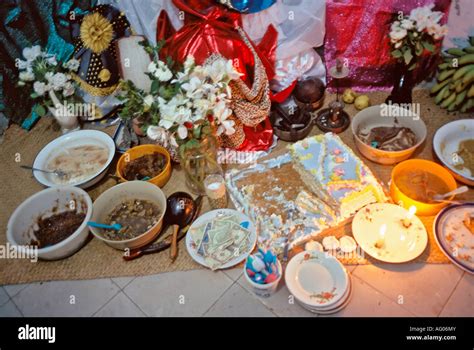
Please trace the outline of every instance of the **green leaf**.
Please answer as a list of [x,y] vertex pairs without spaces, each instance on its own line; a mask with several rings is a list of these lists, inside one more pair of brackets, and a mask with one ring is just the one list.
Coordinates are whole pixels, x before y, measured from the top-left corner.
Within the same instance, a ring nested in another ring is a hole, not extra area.
[[45,116],[47,112],[44,106],[37,104],[36,106],[35,104],[34,111],[41,117]]
[[151,94],[156,94],[158,91],[160,87],[159,81],[155,80],[152,83],[151,88],[150,90]]
[[406,50],[404,53],[403,57],[406,65],[409,65],[413,58],[413,55],[410,50]]
[[415,46],[415,52],[416,56],[421,56],[423,52],[424,51],[423,46],[420,42],[417,42]]
[[402,53],[401,51],[397,49],[397,50],[392,51],[391,53],[394,58],[398,58],[397,59],[402,57]]
[[30,97],[34,99],[39,97],[39,96],[36,92],[32,92],[34,93],[31,93]]
[[200,145],[199,141],[195,139],[192,139],[190,140],[186,143],[186,147],[189,149],[194,148],[198,148]]
[[409,68],[408,70],[410,71],[414,70],[417,66],[416,62],[415,64],[414,62]]
[[202,128],[201,127],[197,127],[193,129],[193,134],[194,138],[199,139],[200,139],[201,135]]
[[423,41],[423,47],[429,51],[432,52],[436,51],[435,50],[435,46],[431,43],[427,41]]

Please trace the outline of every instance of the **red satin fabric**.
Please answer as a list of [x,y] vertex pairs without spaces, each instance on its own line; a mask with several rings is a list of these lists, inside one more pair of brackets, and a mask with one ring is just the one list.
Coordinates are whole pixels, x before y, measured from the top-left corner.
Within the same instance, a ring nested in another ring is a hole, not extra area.
[[[214,0],[173,0],[174,4],[184,13],[184,26],[176,33],[165,11],[160,14],[157,24],[157,41],[164,40],[166,41],[161,53],[163,57],[169,57],[178,62],[183,62],[188,55],[193,55],[197,63],[202,65],[212,53],[218,53],[227,58],[232,59],[237,70],[243,74],[242,78],[250,88],[253,82],[254,58],[251,50],[247,47],[236,29],[242,26],[240,13],[234,12],[221,5],[217,4]],[[264,124],[255,128],[243,127],[247,138],[238,150],[249,151],[267,150],[273,142],[273,130],[268,119]],[[270,80],[274,75],[274,66],[277,43],[277,32],[274,27],[269,27],[260,45],[254,47],[265,68]]]

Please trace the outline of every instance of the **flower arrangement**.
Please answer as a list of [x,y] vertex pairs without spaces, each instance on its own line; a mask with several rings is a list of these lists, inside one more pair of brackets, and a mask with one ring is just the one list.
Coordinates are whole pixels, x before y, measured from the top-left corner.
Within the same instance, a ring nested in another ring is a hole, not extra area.
[[40,116],[44,116],[47,112],[47,108],[56,106],[59,101],[69,103],[77,101],[75,93],[77,85],[72,79],[71,72],[75,72],[79,67],[79,61],[74,58],[62,65],[58,63],[55,55],[49,54],[43,51],[39,45],[31,47],[25,48],[22,53],[24,60],[18,59],[16,64],[19,70],[19,77],[18,86],[23,87],[28,87],[32,90],[30,97],[39,101],[36,105],[34,111]]
[[447,25],[439,25],[444,13],[437,11],[432,11],[434,4],[416,8],[412,10],[408,16],[399,15],[396,21],[391,24],[391,30],[389,35],[393,49],[391,52],[392,56],[402,62],[412,70],[416,68],[418,63],[417,58],[423,55],[426,50],[431,53],[435,53],[436,45],[447,33]]
[[187,149],[199,146],[199,141],[209,135],[231,135],[235,132],[234,127],[234,122],[231,118],[233,113],[230,108],[231,90],[229,86],[229,81],[240,78],[241,74],[236,71],[231,61],[218,56],[211,57],[204,65],[196,65],[193,56],[188,56],[184,63],[179,66],[169,58],[165,61],[159,59],[159,52],[163,43],[154,46],[150,46],[142,42],[145,49],[153,58],[146,73],[152,81],[151,88],[149,93],[139,89],[130,81],[122,82],[120,97],[124,105],[119,115],[124,119],[135,118],[141,118],[148,137],[159,142],[165,147],[178,147],[181,155]]

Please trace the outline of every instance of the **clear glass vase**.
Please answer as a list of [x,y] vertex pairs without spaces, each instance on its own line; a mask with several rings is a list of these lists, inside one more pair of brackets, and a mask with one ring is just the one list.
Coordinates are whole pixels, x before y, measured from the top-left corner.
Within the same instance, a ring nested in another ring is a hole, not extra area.
[[205,195],[205,179],[210,175],[223,175],[223,171],[217,160],[217,144],[216,139],[212,136],[207,136],[200,141],[198,146],[186,149],[182,155],[182,166],[185,173],[186,184],[191,191],[197,194]]

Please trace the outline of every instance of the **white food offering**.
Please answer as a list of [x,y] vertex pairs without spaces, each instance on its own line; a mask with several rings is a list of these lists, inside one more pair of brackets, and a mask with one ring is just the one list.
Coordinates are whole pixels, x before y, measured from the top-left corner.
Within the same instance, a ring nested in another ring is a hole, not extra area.
[[108,149],[97,145],[82,145],[79,146],[68,148],[53,157],[47,164],[47,170],[52,171],[60,170],[67,174],[63,177],[62,177],[52,175],[51,179],[54,183],[61,184],[71,184],[78,183],[85,180],[98,172],[102,167],[106,165],[109,155]]
[[316,241],[312,240],[305,244],[305,250],[308,251],[324,251],[322,244]]
[[356,242],[355,241],[352,237],[348,236],[343,236],[345,237],[340,238],[339,243],[340,241],[340,249],[345,253],[350,253],[356,250],[357,246]]
[[323,245],[326,250],[336,250],[340,247],[340,243],[338,239],[334,236],[327,236],[329,237],[325,237],[322,242]]

